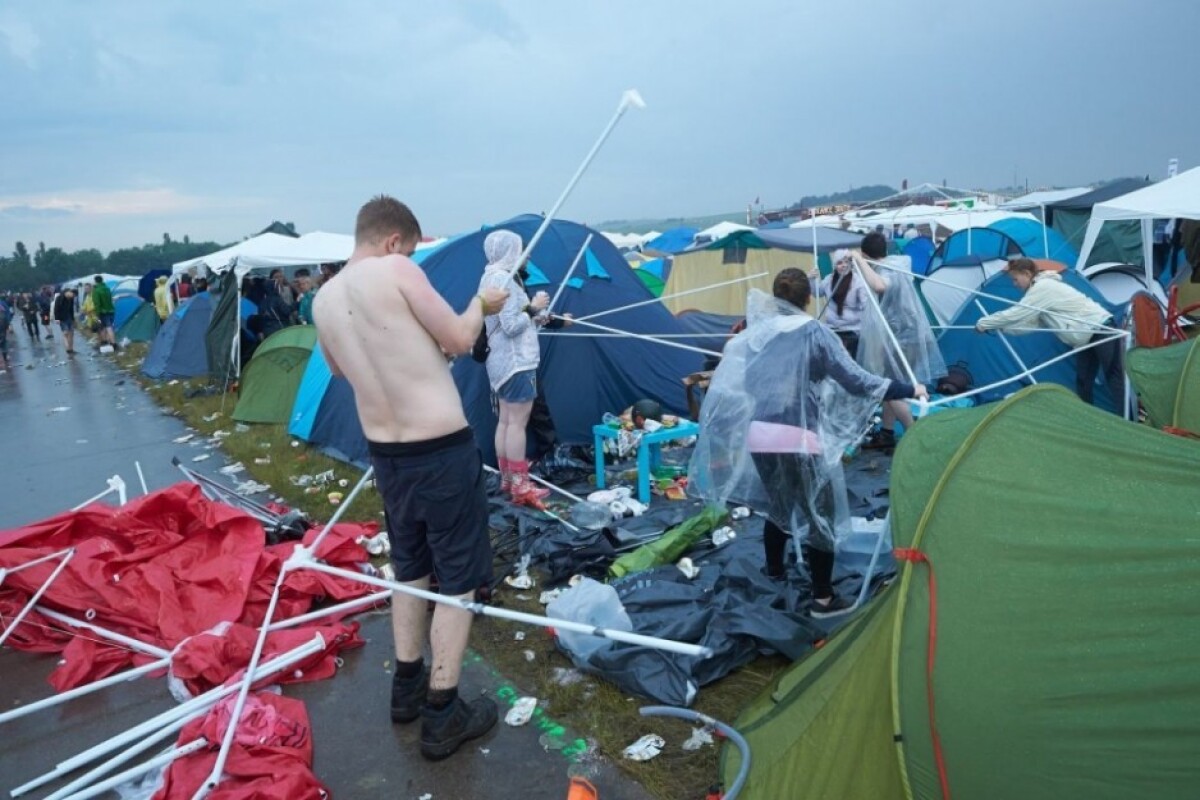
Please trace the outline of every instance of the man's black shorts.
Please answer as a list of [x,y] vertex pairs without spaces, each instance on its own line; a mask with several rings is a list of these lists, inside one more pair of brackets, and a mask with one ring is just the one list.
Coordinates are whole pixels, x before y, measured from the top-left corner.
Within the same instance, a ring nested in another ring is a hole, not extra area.
[[492,581],[492,554],[488,532],[488,505],[483,473],[482,459],[469,427],[455,433],[422,442],[388,443],[368,442],[379,491],[384,501],[396,580],[404,583],[435,574],[442,595],[464,595]]

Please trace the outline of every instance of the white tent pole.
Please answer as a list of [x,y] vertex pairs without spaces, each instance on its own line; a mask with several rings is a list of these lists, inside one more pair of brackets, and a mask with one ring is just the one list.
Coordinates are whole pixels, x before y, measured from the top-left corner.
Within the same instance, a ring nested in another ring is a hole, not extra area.
[[939,400],[929,400],[926,406],[931,407],[946,404],[958,399],[968,398],[1000,387],[1027,377],[1031,377],[1034,373],[1061,361],[1083,350],[1094,347],[1120,337],[1129,337],[1127,332],[1119,332],[1114,335],[1096,342],[1090,342],[1053,358],[1024,372],[976,389],[943,398]]
[[42,615],[50,619],[72,628],[82,628],[136,652],[152,656],[159,659],[170,657],[170,652],[161,648],[145,643],[119,633],[103,628],[92,623],[76,619],[43,606],[37,606],[36,610]]
[[200,737],[182,746],[173,748],[135,767],[131,768],[112,777],[81,792],[69,796],[64,800],[89,800],[128,781],[151,771],[168,765],[178,759],[185,757],[206,747],[209,743],[206,739]]
[[[643,334],[654,339],[698,339],[731,338],[735,334],[729,333],[677,333],[667,334],[655,333],[653,334]],[[593,338],[628,338],[630,333],[571,332],[553,331],[546,331],[540,335],[549,336],[557,336],[568,337],[575,336]]]
[[1141,227],[1143,251],[1144,271],[1146,282],[1148,287],[1153,281],[1153,273],[1154,269],[1153,258],[1153,218],[1146,217],[1141,220]]
[[[852,259],[854,269],[868,289],[865,293],[868,297],[872,307],[882,322],[888,338],[896,352],[902,367],[911,384],[915,387],[920,383],[916,378],[915,374],[890,324],[884,315],[875,292],[865,278],[856,260]],[[898,279],[893,276],[893,280]]]
[[589,233],[568,270],[546,308],[547,315],[552,311],[561,295],[566,287],[580,261],[584,258],[586,252],[594,236],[594,233]]
[[[1010,355],[1016,362],[1019,368],[1025,372],[1029,371],[1027,366],[1019,356],[1002,330],[998,330],[997,333],[1000,340]],[[974,303],[981,313],[985,316],[989,314],[979,298],[975,298]],[[1039,383],[1030,373],[1029,377],[1034,384]]]
[[476,614],[510,620],[542,627],[547,627],[606,638],[611,640],[650,647],[664,651],[704,658],[711,657],[712,651],[708,647],[616,630],[611,630],[587,624],[510,610],[442,595],[381,578],[374,577],[313,561],[305,566],[316,571],[385,588],[466,610]]
[[562,192],[525,248],[523,253],[508,274],[514,274],[529,257],[563,204],[597,153],[619,121],[630,107],[645,108],[645,103],[636,89],[624,91],[617,110]]
[[657,303],[667,300],[698,293],[759,278],[770,274],[765,271],[753,275],[745,276],[704,286],[686,290],[621,306],[616,308],[604,310],[578,318],[575,322],[582,322],[640,307]]
[[624,331],[590,322],[578,320],[573,320],[574,324],[595,328],[602,331],[623,335],[627,337],[661,344],[706,355],[721,357],[721,353],[675,342],[670,340],[659,339],[651,336]]
[[342,603],[295,617],[289,618],[271,623],[268,627],[270,631],[285,629],[305,624],[309,622],[342,613],[351,613],[369,608],[388,601],[392,593],[388,591],[384,591],[346,601]]
[[4,569],[0,569],[0,584],[2,584],[6,575],[11,575],[33,566],[55,559],[62,557],[73,551],[72,548],[67,548],[44,556],[38,557],[14,567]]
[[0,724],[22,717],[37,711],[67,702],[71,700],[120,683],[128,682],[152,672],[169,667],[172,660],[168,657],[125,671],[110,676],[8,711],[0,714]]
[[884,263],[868,260],[872,265],[880,267],[889,271],[909,275],[919,280],[949,287],[961,292],[978,297],[997,300],[1015,306],[1035,310],[1065,320],[1078,323],[1082,326],[1097,332],[1104,331],[1125,335],[1125,331],[1111,326],[1094,324],[1080,318],[1058,312],[1053,312],[1018,301],[981,291],[977,289],[971,289],[938,279],[929,275],[917,275]]
[[61,561],[14,618],[11,624],[0,633],[0,646],[20,624],[66,567],[74,555],[76,551],[72,548],[64,554]]

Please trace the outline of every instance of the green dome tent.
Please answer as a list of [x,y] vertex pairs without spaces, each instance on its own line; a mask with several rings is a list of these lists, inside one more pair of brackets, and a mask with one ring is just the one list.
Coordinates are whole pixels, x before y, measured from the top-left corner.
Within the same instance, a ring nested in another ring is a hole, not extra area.
[[273,334],[260,344],[243,371],[239,399],[233,413],[233,420],[250,423],[286,423],[290,417],[293,403],[317,338],[315,327],[306,325],[287,327]]
[[118,341],[128,340],[132,342],[146,342],[153,341],[161,324],[154,305],[143,301],[126,321],[117,329],[116,334]]
[[1146,411],[1149,423],[1157,428],[1174,427],[1200,434],[1200,339],[1194,339],[1156,348],[1134,348],[1127,353],[1126,370]]
[[[1200,586],[1199,494],[1200,444],[1129,423],[1083,403],[1061,387],[1039,384],[993,405],[934,414],[912,430],[897,449],[892,472],[892,533],[903,564],[900,579],[816,653],[798,663],[747,708],[735,725],[750,743],[754,761],[743,798],[834,798],[991,800],[1124,800],[1131,797],[1193,798],[1200,775],[1195,756],[1200,750],[1200,631],[1194,619]],[[736,749],[726,747],[721,771],[730,780],[740,763]],[[930,719],[935,721],[941,756],[935,755]],[[931,602],[930,573],[936,580],[936,602]]]

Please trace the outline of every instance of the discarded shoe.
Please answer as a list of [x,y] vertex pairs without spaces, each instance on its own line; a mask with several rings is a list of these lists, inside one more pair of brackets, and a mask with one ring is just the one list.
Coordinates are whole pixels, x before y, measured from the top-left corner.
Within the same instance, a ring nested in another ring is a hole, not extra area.
[[496,724],[498,717],[497,705],[488,698],[480,697],[469,704],[457,697],[446,709],[435,710],[427,706],[422,708],[421,753],[428,760],[441,760],[451,755],[465,742],[482,736]]
[[414,721],[421,716],[422,709],[425,703],[428,690],[429,675],[428,668],[423,668],[420,674],[412,678],[402,678],[397,675],[393,676],[391,704],[391,718],[394,723],[408,723]]

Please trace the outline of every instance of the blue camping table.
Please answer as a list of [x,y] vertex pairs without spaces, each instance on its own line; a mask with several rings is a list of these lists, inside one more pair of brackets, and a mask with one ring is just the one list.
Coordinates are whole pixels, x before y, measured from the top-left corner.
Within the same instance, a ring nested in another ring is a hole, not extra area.
[[[651,433],[643,433],[639,441],[637,453],[638,485],[638,498],[640,502],[648,504],[650,500],[650,480],[653,469],[661,463],[661,443],[678,440],[699,435],[700,427],[697,423],[681,418],[675,426],[662,428]],[[617,440],[621,430],[604,424],[597,424],[593,428],[595,457],[596,483],[597,488],[602,489],[606,487],[604,464],[603,439]]]

